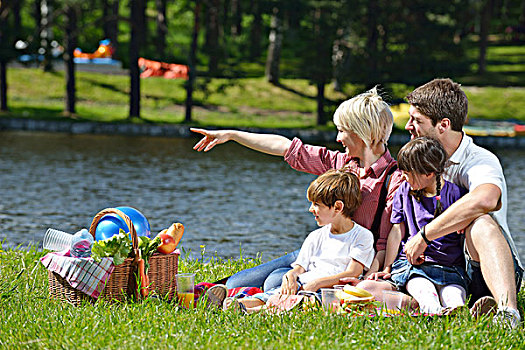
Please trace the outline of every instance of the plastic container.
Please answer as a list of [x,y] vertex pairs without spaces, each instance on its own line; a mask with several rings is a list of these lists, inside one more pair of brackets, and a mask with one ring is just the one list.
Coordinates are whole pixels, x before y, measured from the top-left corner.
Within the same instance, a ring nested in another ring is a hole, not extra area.
[[73,236],[73,234],[58,230],[50,228],[49,227],[44,235],[43,244],[43,248],[47,250],[54,251],[61,251],[65,250],[70,249]]
[[73,257],[82,258],[91,257],[91,248],[94,241],[93,237],[87,229],[83,229],[73,235],[71,242],[70,249],[70,255]]
[[340,299],[338,295],[339,290],[331,288],[321,288],[322,304],[324,309],[328,311],[335,312],[339,310],[340,304]]
[[384,291],[382,292],[383,296],[383,303],[385,306],[387,312],[392,313],[398,313],[402,310],[403,306],[403,301],[405,294],[400,292],[394,291]]

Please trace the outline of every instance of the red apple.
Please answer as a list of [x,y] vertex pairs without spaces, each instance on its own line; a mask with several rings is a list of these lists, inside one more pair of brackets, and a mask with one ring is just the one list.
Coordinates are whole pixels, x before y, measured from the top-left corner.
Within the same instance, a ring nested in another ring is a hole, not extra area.
[[171,235],[161,233],[161,234],[158,235],[160,238],[162,242],[157,249],[157,251],[163,254],[169,254],[173,252],[178,244]]

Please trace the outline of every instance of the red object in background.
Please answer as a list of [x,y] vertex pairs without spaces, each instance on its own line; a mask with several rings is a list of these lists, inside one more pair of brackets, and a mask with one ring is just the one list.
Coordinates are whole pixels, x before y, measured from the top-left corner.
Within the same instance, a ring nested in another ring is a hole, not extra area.
[[99,46],[95,52],[91,53],[83,53],[79,47],[74,50],[74,57],[87,59],[104,58],[111,58],[115,50],[111,43],[108,39],[99,41]]
[[520,124],[516,124],[514,127],[514,129],[517,135],[525,135],[525,125]]
[[159,77],[163,77],[167,79],[188,79],[189,67],[185,65],[168,63],[150,60],[143,58],[139,58],[138,64],[142,72],[139,77],[144,78],[157,76]]

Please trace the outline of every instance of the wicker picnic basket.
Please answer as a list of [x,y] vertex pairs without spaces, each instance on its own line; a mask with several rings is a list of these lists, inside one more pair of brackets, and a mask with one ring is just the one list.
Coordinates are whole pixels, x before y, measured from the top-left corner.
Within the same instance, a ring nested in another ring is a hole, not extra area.
[[[111,214],[115,214],[121,217],[126,223],[129,229],[132,240],[132,250],[134,253],[134,258],[126,258],[122,264],[116,265],[99,299],[103,299],[111,301],[122,301],[132,296],[137,297],[138,291],[136,278],[137,274],[138,248],[138,237],[132,222],[126,214],[119,210],[114,208],[108,208],[99,212],[94,218],[90,227],[89,232],[95,237],[96,228],[100,220],[106,215]],[[179,254],[177,250],[175,253],[166,255],[156,253],[150,257],[148,275],[150,282],[149,292],[154,291],[156,295],[171,300],[176,292],[176,281],[175,276],[178,271],[178,260]],[[55,272],[48,272],[50,297],[75,305],[79,305],[85,300],[95,303],[95,299],[70,286],[68,282]]]

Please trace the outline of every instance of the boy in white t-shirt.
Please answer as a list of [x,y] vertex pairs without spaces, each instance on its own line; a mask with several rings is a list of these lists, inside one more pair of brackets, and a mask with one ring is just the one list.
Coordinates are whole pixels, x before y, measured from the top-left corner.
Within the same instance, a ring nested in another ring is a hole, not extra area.
[[304,242],[297,259],[292,265],[292,269],[284,275],[281,287],[275,288],[264,293],[257,294],[251,297],[237,300],[227,298],[224,302],[224,309],[228,308],[231,304],[250,313],[259,310],[266,302],[271,295],[280,294],[297,294],[298,290],[317,292],[320,288],[330,287],[339,283],[340,279],[346,277],[357,277],[370,267],[375,254],[373,249],[374,239],[370,231],[354,222],[351,218],[353,213],[361,203],[361,194],[358,177],[350,173],[334,170],[329,170],[311,183],[307,191],[307,197],[311,204],[309,210],[314,216],[317,223],[321,228],[311,232]]

